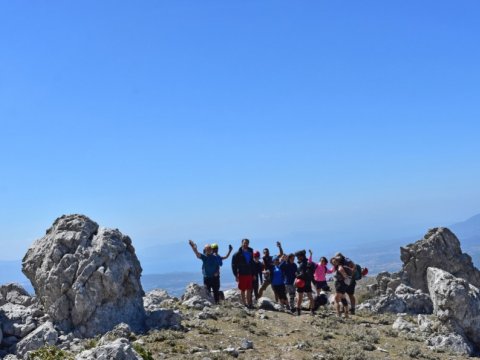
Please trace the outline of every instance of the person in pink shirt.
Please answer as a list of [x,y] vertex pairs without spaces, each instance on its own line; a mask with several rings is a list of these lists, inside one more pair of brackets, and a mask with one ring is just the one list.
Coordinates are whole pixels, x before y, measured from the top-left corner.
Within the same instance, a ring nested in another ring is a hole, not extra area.
[[330,274],[335,271],[333,268],[329,269],[327,268],[328,261],[325,257],[321,257],[319,263],[313,262],[312,257],[313,252],[309,250],[310,257],[309,257],[308,261],[313,264],[315,269],[314,276],[314,280],[313,282],[316,288],[317,296],[320,295],[321,290],[326,291],[330,291],[329,287],[326,280],[326,274]]

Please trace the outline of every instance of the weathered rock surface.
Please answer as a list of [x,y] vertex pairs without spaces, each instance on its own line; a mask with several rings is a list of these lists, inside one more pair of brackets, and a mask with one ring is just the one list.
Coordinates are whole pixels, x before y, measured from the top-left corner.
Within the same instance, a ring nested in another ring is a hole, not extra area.
[[120,338],[108,344],[102,345],[90,350],[86,350],[82,352],[75,357],[75,360],[92,360],[96,359],[101,360],[143,360],[141,356],[137,353],[136,353],[128,340],[124,338]]
[[5,305],[3,304],[10,303],[20,305],[27,307],[33,304],[34,300],[26,290],[19,284],[11,283],[0,286],[0,306]]
[[16,354],[22,358],[28,351],[36,350],[44,346],[52,346],[56,344],[58,339],[58,334],[51,322],[46,322],[37,328],[19,342],[16,346]]
[[402,274],[403,282],[416,289],[420,289],[425,292],[428,292],[427,277],[427,267],[433,267],[447,271],[456,277],[464,279],[476,287],[480,287],[480,271],[474,267],[471,257],[468,254],[462,253],[459,240],[448,228],[439,227],[431,229],[426,233],[423,239],[407,246],[401,248],[401,259],[403,263]]
[[259,309],[267,310],[272,311],[280,311],[282,310],[282,306],[281,305],[274,302],[274,301],[267,297],[262,297],[257,300],[257,305]]
[[145,317],[142,298],[144,294],[140,281],[141,268],[130,239],[119,231],[100,227],[86,216],[80,215],[69,215],[58,218],[44,236],[33,244],[23,259],[22,270],[32,283],[37,296],[55,324],[63,331],[74,331],[83,337],[92,337],[110,330],[118,323],[125,322],[135,330],[141,330],[144,326]]
[[20,339],[26,336],[38,326],[40,322],[40,318],[44,315],[41,310],[33,306],[28,307],[21,305],[9,303],[0,306],[0,321],[4,335],[5,336],[14,336]]
[[201,310],[205,307],[212,306],[214,301],[213,297],[209,294],[205,287],[194,283],[190,283],[187,287],[184,294],[182,296],[182,305],[199,310]]
[[428,286],[433,303],[434,309],[434,313],[440,321],[450,327],[456,333],[469,340],[477,349],[480,349],[480,290],[476,287],[469,283],[464,279],[456,277],[449,273],[440,269],[430,267],[427,271]]
[[434,336],[430,338],[426,341],[430,348],[437,350],[445,350],[461,355],[474,355],[474,349],[471,343],[464,339],[461,335],[454,333],[450,333],[448,334],[441,334]]
[[393,291],[387,288],[387,294],[373,299],[367,300],[359,306],[359,309],[366,309],[378,313],[383,313],[387,312],[396,313],[423,314],[431,314],[433,310],[433,305],[429,295],[424,293],[420,290],[416,290],[405,285],[402,284]]

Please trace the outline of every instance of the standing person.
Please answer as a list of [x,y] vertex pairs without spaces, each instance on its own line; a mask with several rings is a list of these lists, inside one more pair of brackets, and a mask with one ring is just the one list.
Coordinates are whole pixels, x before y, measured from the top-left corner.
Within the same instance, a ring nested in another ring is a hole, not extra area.
[[[263,261],[263,265],[264,273],[263,271],[264,279],[263,283],[259,291],[259,297],[262,297],[263,293],[271,283],[271,274],[273,270],[273,258],[270,254],[268,248],[263,249],[263,251],[264,255],[262,259]],[[278,242],[276,244],[279,250],[279,256],[283,256],[283,250],[280,242],[276,241]],[[278,299],[276,295],[276,300],[278,303]]]
[[335,302],[336,306],[337,316],[341,317],[340,304],[341,302],[343,306],[343,311],[346,319],[348,316],[348,304],[345,298],[345,295],[348,285],[350,285],[351,278],[347,270],[348,268],[341,263],[343,259],[339,256],[334,256],[330,261],[335,271],[334,275],[335,281],[334,285],[336,293],[335,296]]
[[347,272],[352,274],[350,283],[346,289],[346,293],[349,299],[350,303],[350,314],[355,315],[356,300],[355,296],[356,280],[354,275],[356,270],[356,264],[350,259],[346,257],[341,253],[337,253],[336,256],[340,259],[341,265],[347,268]]
[[233,255],[232,260],[232,270],[241,292],[241,298],[243,305],[249,308],[253,308],[252,302],[252,298],[253,278],[254,270],[253,249],[249,247],[249,239],[243,239],[242,244],[238,251]]
[[314,304],[313,300],[311,282],[312,282],[314,269],[312,263],[309,264],[306,258],[306,250],[296,251],[295,255],[297,258],[298,267],[295,280],[296,284],[303,284],[303,286],[297,286],[298,299],[297,300],[297,315],[301,315],[301,307],[303,299],[304,294],[307,294],[310,303],[309,308],[312,316],[314,313]]
[[325,257],[321,257],[319,263],[312,262],[312,256],[313,254],[311,250],[309,250],[309,257],[308,262],[313,264],[315,270],[314,273],[313,281],[315,285],[317,296],[321,295],[320,294],[321,290],[326,291],[330,291],[329,287],[326,280],[326,274],[330,274],[334,272],[334,268],[328,269],[327,267],[328,261]]
[[[229,245],[229,250],[226,256],[222,256],[218,254],[219,249],[218,244],[214,243],[211,246],[213,254],[216,256],[219,266],[219,267],[223,266],[223,260],[227,260],[230,255],[233,249],[232,245]],[[219,297],[221,300],[225,300],[223,291],[219,290]],[[220,287],[220,281],[221,283],[220,274],[220,268],[219,271],[219,289]]]
[[219,267],[218,263],[217,258],[213,253],[210,245],[205,245],[203,254],[198,251],[197,246],[192,240],[188,240],[190,245],[197,258],[201,259],[203,264],[202,269],[204,280],[204,284],[209,294],[213,291],[214,300],[217,305],[219,301],[219,290],[220,286],[219,275]]
[[286,259],[282,258],[283,262],[281,264],[279,255],[273,258],[273,266],[271,274],[271,282],[272,288],[275,294],[276,298],[278,298],[279,303],[285,307],[290,310],[287,299],[286,295],[286,291],[284,273],[281,267]]
[[254,264],[254,272],[253,289],[255,300],[259,300],[259,285],[262,284],[263,280],[263,273],[262,275],[263,267],[262,263],[260,260],[260,253],[259,251],[255,251],[253,252]]
[[296,276],[297,268],[298,270],[297,264],[295,264],[295,254],[289,254],[288,257],[284,254],[284,261],[280,266],[284,274],[285,282],[284,280],[287,295],[288,293],[290,310],[293,314],[295,311],[295,293],[296,293],[294,284]]

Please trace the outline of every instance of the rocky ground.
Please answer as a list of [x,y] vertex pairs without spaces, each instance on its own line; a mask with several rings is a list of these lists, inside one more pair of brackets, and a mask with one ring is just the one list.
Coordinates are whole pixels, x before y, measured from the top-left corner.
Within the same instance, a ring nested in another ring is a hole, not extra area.
[[[285,312],[258,310],[247,310],[234,303],[226,302],[220,306],[198,310],[187,308],[180,304],[176,307],[184,314],[184,331],[156,330],[135,340],[150,353],[153,359],[171,358],[176,359],[226,359],[234,357],[246,359],[459,359],[464,357],[440,350],[432,350],[426,345],[424,336],[408,329],[402,331],[392,328],[398,316],[391,314],[372,314],[366,311],[358,313],[348,319],[338,318],[331,307],[321,307],[313,317],[306,311],[300,316],[295,316]],[[406,321],[416,322],[416,316],[405,316]]]

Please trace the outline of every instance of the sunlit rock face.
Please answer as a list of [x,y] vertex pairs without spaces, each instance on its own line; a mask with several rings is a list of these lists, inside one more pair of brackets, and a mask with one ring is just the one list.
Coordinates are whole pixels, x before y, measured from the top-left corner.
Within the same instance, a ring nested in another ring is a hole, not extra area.
[[130,238],[116,229],[103,228],[84,215],[69,215],[58,218],[47,231],[45,236],[37,240],[28,251],[23,259],[22,270],[32,283],[38,298],[56,326],[65,331],[74,331],[78,336],[92,337],[110,330],[119,323],[127,323],[134,331],[143,330],[145,317],[142,298],[144,294],[140,281],[142,270]]

